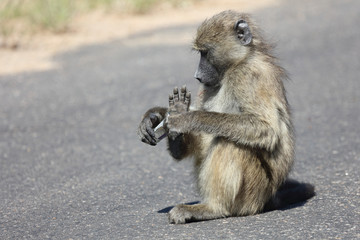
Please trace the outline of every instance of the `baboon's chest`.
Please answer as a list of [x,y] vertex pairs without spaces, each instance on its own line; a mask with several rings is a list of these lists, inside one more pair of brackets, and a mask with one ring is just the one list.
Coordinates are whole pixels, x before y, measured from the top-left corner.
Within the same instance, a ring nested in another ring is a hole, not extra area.
[[232,91],[230,91],[225,87],[221,87],[217,93],[208,93],[207,97],[206,94],[202,105],[203,110],[208,111],[226,113],[239,113],[241,108],[241,105],[232,93]]

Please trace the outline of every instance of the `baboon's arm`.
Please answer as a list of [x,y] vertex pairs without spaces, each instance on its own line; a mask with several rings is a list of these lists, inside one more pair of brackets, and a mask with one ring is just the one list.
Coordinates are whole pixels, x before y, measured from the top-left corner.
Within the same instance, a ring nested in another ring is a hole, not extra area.
[[279,136],[276,125],[267,120],[263,117],[255,114],[247,113],[231,114],[214,112],[196,111],[185,113],[168,117],[168,129],[183,133],[194,132],[203,132],[226,138],[238,144],[250,146],[256,148],[262,148],[272,151],[279,141]]

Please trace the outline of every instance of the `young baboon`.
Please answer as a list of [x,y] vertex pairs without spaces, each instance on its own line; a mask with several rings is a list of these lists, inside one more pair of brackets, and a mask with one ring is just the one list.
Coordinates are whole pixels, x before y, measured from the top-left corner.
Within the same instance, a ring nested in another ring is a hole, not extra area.
[[[154,129],[165,117],[168,131],[168,149],[173,158],[180,160],[186,157],[193,156],[198,187],[203,199],[203,203],[192,205],[177,205],[169,213],[170,223],[180,223],[234,216],[252,215],[267,209],[276,208],[287,204],[305,200],[314,195],[314,187],[309,184],[297,185],[292,182],[284,184],[293,163],[294,153],[294,138],[292,122],[283,84],[286,74],[271,54],[271,46],[266,43],[248,15],[230,11],[224,11],[203,22],[198,28],[193,48],[201,54],[200,62],[194,77],[201,83],[194,112],[189,110],[190,94],[185,88],[174,90],[169,99],[169,108],[155,108],[148,110],[139,126],[138,133],[143,142],[154,145],[159,141],[155,138]],[[293,187],[289,194],[276,192],[283,185],[282,190],[288,187]],[[294,191],[294,185],[299,188]]]

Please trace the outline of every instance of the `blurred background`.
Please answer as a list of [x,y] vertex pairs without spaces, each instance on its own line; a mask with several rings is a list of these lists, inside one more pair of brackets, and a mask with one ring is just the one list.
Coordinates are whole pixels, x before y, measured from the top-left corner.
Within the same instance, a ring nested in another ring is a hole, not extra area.
[[44,31],[55,33],[62,33],[70,31],[73,26],[72,22],[81,16],[87,15],[97,11],[101,12],[105,15],[113,14],[118,16],[146,14],[155,9],[162,9],[185,8],[200,0],[187,0],[183,1],[177,0],[74,0],[55,0],[51,1],[45,0],[2,0],[0,6],[2,47],[15,47],[17,43],[8,42],[16,35],[30,34],[35,32]]
[[0,66],[0,73],[11,73],[21,71],[40,69],[45,69],[52,66],[50,59],[56,52],[65,51],[81,45],[102,42],[126,37],[132,34],[147,30],[184,23],[190,23],[199,22],[218,11],[241,6],[242,11],[248,11],[254,8],[276,3],[276,0],[263,0],[252,3],[248,1],[238,1],[230,0],[224,1],[202,0],[74,0],[0,0]]

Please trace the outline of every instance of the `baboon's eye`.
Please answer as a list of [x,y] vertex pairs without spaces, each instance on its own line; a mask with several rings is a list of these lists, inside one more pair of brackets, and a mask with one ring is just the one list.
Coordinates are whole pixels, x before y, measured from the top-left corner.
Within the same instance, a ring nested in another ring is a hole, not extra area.
[[200,51],[201,57],[205,57],[206,58],[208,54],[208,51],[206,50],[200,50],[199,53]]

